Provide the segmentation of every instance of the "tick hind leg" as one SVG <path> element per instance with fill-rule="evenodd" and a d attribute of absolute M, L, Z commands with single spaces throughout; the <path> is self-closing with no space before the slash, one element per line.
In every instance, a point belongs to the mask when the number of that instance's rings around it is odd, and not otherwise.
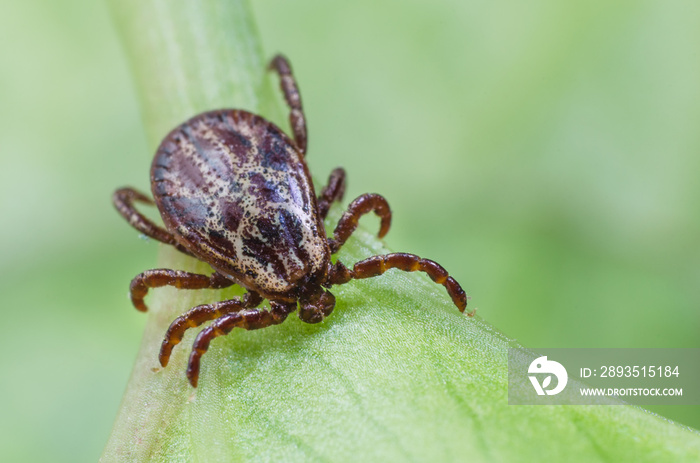
<path fill-rule="evenodd" d="M 256 293 L 250 292 L 241 297 L 209 304 L 201 305 L 193 308 L 173 321 L 166 332 L 161 347 L 159 355 L 159 360 L 162 366 L 166 367 L 174 347 L 181 342 L 187 329 L 199 326 L 207 321 L 219 318 L 227 314 L 258 306 L 262 302 L 262 298 Z"/>
<path fill-rule="evenodd" d="M 188 255 L 192 255 L 189 251 L 177 242 L 172 234 L 163 228 L 155 224 L 136 210 L 134 203 L 137 202 L 153 205 L 153 201 L 142 193 L 130 187 L 117 189 L 113 195 L 113 203 L 118 212 L 128 221 L 130 225 L 145 235 L 159 241 L 173 246 L 180 251 Z"/>
<path fill-rule="evenodd" d="M 277 303 L 271 301 L 271 311 L 260 309 L 247 309 L 227 314 L 215 320 L 211 325 L 200 332 L 195 339 L 189 360 L 186 374 L 193 387 L 197 387 L 201 358 L 208 349 L 211 341 L 217 337 L 228 334 L 236 327 L 248 330 L 259 329 L 282 323 L 296 307 L 296 303 Z"/>
<path fill-rule="evenodd" d="M 156 288 L 166 286 L 173 286 L 179 289 L 220 289 L 232 286 L 234 282 L 215 272 L 210 276 L 175 270 L 167 269 L 155 269 L 148 270 L 136 276 L 132 281 L 130 287 L 130 293 L 132 302 L 136 309 L 142 311 L 146 311 L 147 307 L 144 302 L 144 298 L 148 292 L 149 288 Z"/>
<path fill-rule="evenodd" d="M 390 269 L 394 268 L 408 272 L 421 271 L 427 274 L 435 282 L 444 286 L 453 302 L 462 313 L 466 309 L 468 297 L 457 281 L 441 266 L 432 260 L 424 259 L 412 254 L 402 253 L 392 253 L 388 254 L 370 257 L 355 264 L 352 270 L 347 269 L 341 264 L 336 266 L 331 276 L 332 284 L 342 284 L 354 279 L 362 279 L 378 276 Z M 475 310 L 467 313 L 470 317 L 475 314 Z"/>
<path fill-rule="evenodd" d="M 381 218 L 380 230 L 377 237 L 381 238 L 384 237 L 390 229 L 392 214 L 389 205 L 385 198 L 377 194 L 363 194 L 354 200 L 340 219 L 333 233 L 333 238 L 328 240 L 331 251 L 331 253 L 336 253 L 357 228 L 360 217 L 372 211 Z"/>
<path fill-rule="evenodd" d="M 318 206 L 319 214 L 323 220 L 325 219 L 333 202 L 341 201 L 344 195 L 346 184 L 346 174 L 343 168 L 336 168 L 330 174 L 327 185 L 323 189 L 318 198 Z"/>
<path fill-rule="evenodd" d="M 280 85 L 286 101 L 290 109 L 289 121 L 292 129 L 295 142 L 302 154 L 306 154 L 307 144 L 307 132 L 305 116 L 303 110 L 300 95 L 296 81 L 292 73 L 290 64 L 286 58 L 281 54 L 275 56 L 271 61 L 268 68 L 277 72 L 280 77 Z"/>

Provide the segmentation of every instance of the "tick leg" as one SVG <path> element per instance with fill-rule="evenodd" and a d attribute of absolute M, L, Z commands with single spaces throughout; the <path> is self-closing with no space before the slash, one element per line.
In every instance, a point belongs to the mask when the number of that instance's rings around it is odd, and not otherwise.
<path fill-rule="evenodd" d="M 448 293 L 454 303 L 462 313 L 466 309 L 468 297 L 465 292 L 454 278 L 450 276 L 444 268 L 432 260 L 424 259 L 412 254 L 402 253 L 393 253 L 391 254 L 374 256 L 356 263 L 353 269 L 345 278 L 360 279 L 378 276 L 390 269 L 395 268 L 408 272 L 419 271 L 427 273 L 433 281 L 446 287 Z M 475 310 L 467 313 L 468 316 L 474 316 Z"/>
<path fill-rule="evenodd" d="M 144 272 L 136 276 L 132 281 L 130 287 L 130 293 L 132 302 L 136 309 L 140 311 L 146 311 L 147 307 L 143 301 L 149 289 L 166 286 L 173 286 L 180 289 L 219 289 L 228 287 L 234 284 L 234 282 L 215 272 L 210 276 L 175 270 L 167 269 L 152 269 Z"/>
<path fill-rule="evenodd" d="M 166 367 L 174 347 L 181 342 L 187 329 L 197 327 L 207 321 L 215 319 L 227 314 L 255 307 L 262 302 L 262 299 L 257 293 L 251 292 L 245 294 L 242 298 L 238 298 L 195 307 L 173 321 L 165 334 L 161 347 L 159 355 L 159 360 L 162 366 Z"/>
<path fill-rule="evenodd" d="M 302 154 L 306 154 L 307 144 L 307 132 L 305 116 L 303 110 L 300 95 L 296 81 L 292 73 L 290 65 L 288 61 L 283 55 L 279 54 L 272 59 L 269 65 L 269 69 L 277 72 L 280 77 L 280 85 L 286 101 L 290 109 L 289 121 L 292 129 L 295 142 Z"/>
<path fill-rule="evenodd" d="M 186 374 L 193 387 L 197 387 L 201 357 L 208 350 L 210 343 L 214 338 L 228 334 L 236 327 L 248 330 L 259 329 L 282 323 L 296 307 L 296 303 L 277 303 L 271 301 L 271 310 L 253 309 L 247 309 L 225 315 L 217 319 L 208 327 L 204 329 L 197 335 L 190 355 Z"/>
<path fill-rule="evenodd" d="M 171 233 L 155 224 L 136 210 L 134 202 L 138 202 L 153 205 L 153 201 L 142 193 L 132 188 L 127 187 L 116 190 L 113 196 L 113 203 L 118 212 L 128 221 L 130 225 L 145 235 L 159 241 L 173 246 L 180 251 L 191 256 L 191 253 L 183 246 L 179 244 Z"/>
<path fill-rule="evenodd" d="M 381 218 L 380 230 L 378 234 L 379 238 L 384 237 L 390 228 L 392 215 L 388 203 L 384 197 L 376 194 L 364 194 L 355 199 L 349 206 L 347 210 L 340 219 L 334 231 L 334 238 L 328 240 L 331 251 L 331 253 L 336 253 L 356 229 L 361 216 L 373 211 Z"/>
<path fill-rule="evenodd" d="M 318 199 L 318 206 L 319 214 L 323 220 L 325 219 L 332 203 L 336 201 L 341 201 L 344 195 L 346 183 L 345 178 L 346 174 L 343 168 L 336 168 L 330 174 L 327 185 L 323 189 Z"/>

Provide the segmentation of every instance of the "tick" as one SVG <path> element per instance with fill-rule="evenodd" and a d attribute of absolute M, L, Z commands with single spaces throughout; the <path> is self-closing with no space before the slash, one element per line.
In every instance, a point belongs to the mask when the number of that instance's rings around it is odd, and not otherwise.
<path fill-rule="evenodd" d="M 219 289 L 238 284 L 248 292 L 241 297 L 195 307 L 173 321 L 166 333 L 159 354 L 162 367 L 167 365 L 173 348 L 182 340 L 186 330 L 215 320 L 197 335 L 189 359 L 186 374 L 193 387 L 197 386 L 201 359 L 214 338 L 227 334 L 236 327 L 251 330 L 281 324 L 298 306 L 300 320 L 309 323 L 319 323 L 334 310 L 335 298 L 329 289 L 353 280 L 378 276 L 390 269 L 426 272 L 434 282 L 444 286 L 457 308 L 464 313 L 468 297 L 455 279 L 436 262 L 405 253 L 394 253 L 369 257 L 348 268 L 338 259 L 334 265 L 331 259 L 356 229 L 361 216 L 373 211 L 381 219 L 378 237 L 384 237 L 389 230 L 392 214 L 386 199 L 377 194 L 364 194 L 353 200 L 340 219 L 331 237 L 327 237 L 323 223 L 333 202 L 342 200 L 345 188 L 345 171 L 339 167 L 332 172 L 325 187 L 317 198 L 306 163 L 307 133 L 305 118 L 297 85 L 286 58 L 278 54 L 268 67 L 279 74 L 281 88 L 290 110 L 289 118 L 293 134 L 292 140 L 273 123 L 247 111 L 235 109 L 209 111 L 193 117 L 170 132 L 160 144 L 152 164 L 150 177 L 152 193 L 165 226 L 161 228 L 137 211 L 135 202 L 154 204 L 147 196 L 132 188 L 121 188 L 112 195 L 116 210 L 139 232 L 209 264 L 214 271 L 210 276 L 171 269 L 152 269 L 137 275 L 130 284 L 131 301 L 138 310 L 147 311 L 144 300 L 149 288 L 172 286 L 182 289 Z M 265 298 L 269 301 L 270 309 L 258 308 Z"/>

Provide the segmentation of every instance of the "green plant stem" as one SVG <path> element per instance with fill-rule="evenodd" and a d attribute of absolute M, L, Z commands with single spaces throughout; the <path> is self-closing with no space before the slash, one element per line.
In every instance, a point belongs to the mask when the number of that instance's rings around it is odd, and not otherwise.
<path fill-rule="evenodd" d="M 231 296 L 235 291 L 180 291 L 160 288 L 149 297 L 150 311 L 140 351 L 111 435 L 103 454 L 102 461 L 459 461 L 676 461 L 700 459 L 699 434 L 637 408 L 626 406 L 508 406 L 507 401 L 507 348 L 517 345 L 477 318 L 468 320 L 454 308 L 442 287 L 434 285 L 425 275 L 390 272 L 378 279 L 358 281 L 332 289 L 338 301 L 335 312 L 321 325 L 307 325 L 292 317 L 282 325 L 255 332 L 238 331 L 215 341 L 203 359 L 199 389 L 192 389 L 183 374 L 195 329 L 176 348 L 168 368 L 159 367 L 156 356 L 165 330 L 175 317 L 194 305 Z M 256 112 L 287 127 L 274 80 L 265 74 L 265 62 L 247 2 L 239 0 L 113 0 L 112 7 L 135 78 L 152 152 L 168 130 L 202 110 L 234 106 Z M 372 234 L 360 229 L 338 256 L 348 264 L 371 255 L 389 252 Z M 163 246 L 157 266 L 207 273 L 207 266 Z M 336 222 L 341 210 L 335 207 L 326 225 Z"/>

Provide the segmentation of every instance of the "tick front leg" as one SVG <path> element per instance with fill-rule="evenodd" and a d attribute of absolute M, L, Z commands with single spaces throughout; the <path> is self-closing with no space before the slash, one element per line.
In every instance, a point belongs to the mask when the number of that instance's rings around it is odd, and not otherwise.
<path fill-rule="evenodd" d="M 296 307 L 296 303 L 277 303 L 271 301 L 271 310 L 249 309 L 227 314 L 217 319 L 208 327 L 201 331 L 195 339 L 189 360 L 186 374 L 193 387 L 197 387 L 201 358 L 208 349 L 211 342 L 214 338 L 228 334 L 236 327 L 248 330 L 259 329 L 282 323 Z"/>
<path fill-rule="evenodd" d="M 323 189 L 318 199 L 318 206 L 319 214 L 323 220 L 325 219 L 332 203 L 336 201 L 341 201 L 344 195 L 346 183 L 345 179 L 346 174 L 343 168 L 336 168 L 330 174 L 327 185 Z"/>
<path fill-rule="evenodd" d="M 171 233 L 155 224 L 136 210 L 134 203 L 137 202 L 153 205 L 153 201 L 142 193 L 132 188 L 127 187 L 116 190 L 113 196 L 113 203 L 118 212 L 128 221 L 130 225 L 145 235 L 159 241 L 173 246 L 180 251 L 188 255 L 192 255 L 185 247 L 179 244 Z"/>
<path fill-rule="evenodd" d="M 292 73 L 290 65 L 288 61 L 283 55 L 279 54 L 272 59 L 269 65 L 269 70 L 274 70 L 280 75 L 280 85 L 286 101 L 290 109 L 289 121 L 292 129 L 295 142 L 302 154 L 306 154 L 307 144 L 307 132 L 305 116 L 303 110 L 300 95 L 296 81 Z"/>
<path fill-rule="evenodd" d="M 216 272 L 209 276 L 176 270 L 166 269 L 152 269 L 144 272 L 136 276 L 132 281 L 130 287 L 130 293 L 132 302 L 136 309 L 140 311 L 147 311 L 147 307 L 144 302 L 144 298 L 148 292 L 149 288 L 154 288 L 166 286 L 173 286 L 179 289 L 220 289 L 228 287 L 235 283 Z"/>
<path fill-rule="evenodd" d="M 454 278 L 450 276 L 444 268 L 432 260 L 424 259 L 412 254 L 402 253 L 394 253 L 385 255 L 374 256 L 356 263 L 345 279 L 360 279 L 378 276 L 390 269 L 395 268 L 408 272 L 419 271 L 427 273 L 433 281 L 444 286 L 452 300 L 459 310 L 463 313 L 467 305 L 468 298 L 465 292 Z M 475 310 L 467 313 L 470 317 L 475 314 Z"/>
<path fill-rule="evenodd" d="M 381 221 L 378 237 L 381 238 L 385 236 L 390 229 L 392 215 L 388 203 L 385 198 L 377 194 L 364 194 L 354 200 L 340 219 L 334 231 L 334 235 L 333 239 L 328 239 L 331 253 L 336 253 L 356 229 L 361 216 L 370 212 L 374 211 L 376 215 L 380 217 Z"/>
<path fill-rule="evenodd" d="M 201 305 L 193 308 L 172 322 L 165 335 L 161 347 L 159 355 L 159 360 L 162 366 L 166 367 L 174 347 L 181 342 L 187 329 L 197 327 L 207 321 L 215 319 L 227 314 L 258 306 L 262 302 L 262 298 L 258 294 L 253 292 L 248 292 L 243 297 L 209 304 Z"/>

